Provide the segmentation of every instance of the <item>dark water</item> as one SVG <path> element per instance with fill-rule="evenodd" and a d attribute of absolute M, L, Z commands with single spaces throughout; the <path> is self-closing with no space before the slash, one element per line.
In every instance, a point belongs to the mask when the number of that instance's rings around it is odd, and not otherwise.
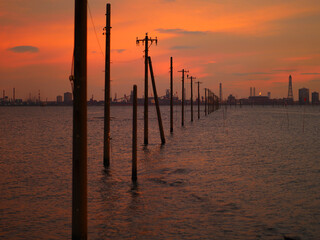
<path fill-rule="evenodd" d="M 89 239 L 283 239 L 283 235 L 301 239 L 320 239 L 320 107 L 250 107 L 222 109 L 205 117 L 198 120 L 195 107 L 195 122 L 190 122 L 190 111 L 186 115 L 185 128 L 180 127 L 180 108 L 175 107 L 174 113 L 175 119 L 174 134 L 169 135 L 168 107 L 162 107 L 167 144 L 161 147 L 154 106 L 150 111 L 150 145 L 146 148 L 142 147 L 143 135 L 143 109 L 139 107 L 138 185 L 131 185 L 131 107 L 112 107 L 112 158 L 110 172 L 105 172 L 102 167 L 103 107 L 89 107 L 88 112 L 88 223 Z M 71 239 L 71 165 L 72 107 L 19 107 L 11 108 L 1 107 L 0 112 L 0 239 Z"/>

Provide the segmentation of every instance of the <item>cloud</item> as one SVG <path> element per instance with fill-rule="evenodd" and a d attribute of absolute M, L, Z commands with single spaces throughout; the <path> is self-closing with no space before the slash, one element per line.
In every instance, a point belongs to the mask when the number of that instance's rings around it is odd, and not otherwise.
<path fill-rule="evenodd" d="M 121 53 L 127 50 L 125 49 L 113 49 L 110 51 L 114 52 Z"/>
<path fill-rule="evenodd" d="M 17 46 L 13 47 L 6 50 L 13 52 L 18 53 L 30 52 L 33 53 L 39 52 L 39 49 L 37 47 L 31 46 Z"/>
<path fill-rule="evenodd" d="M 320 73 L 299 73 L 302 75 L 320 75 Z"/>
<path fill-rule="evenodd" d="M 294 72 L 297 70 L 295 69 L 276 69 L 271 71 L 275 72 Z"/>
<path fill-rule="evenodd" d="M 205 34 L 209 32 L 207 31 L 190 31 L 183 29 L 178 28 L 174 29 L 167 29 L 159 28 L 154 30 L 158 31 L 157 32 L 161 33 L 178 34 Z"/>
<path fill-rule="evenodd" d="M 270 74 L 272 73 L 262 72 L 250 72 L 246 73 L 233 73 L 233 75 L 239 76 L 243 76 L 258 75 L 263 75 Z"/>
<path fill-rule="evenodd" d="M 196 47 L 192 46 L 188 46 L 180 45 L 176 45 L 178 46 L 174 46 L 169 49 L 174 50 L 178 50 L 189 49 L 193 49 Z"/>
<path fill-rule="evenodd" d="M 288 61 L 303 61 L 312 59 L 312 57 L 310 56 L 302 56 L 300 57 L 295 57 L 283 58 L 283 60 Z"/>
<path fill-rule="evenodd" d="M 311 79 L 313 80 L 309 80 L 308 82 L 313 83 L 318 83 L 316 84 L 320 83 L 320 79 Z"/>

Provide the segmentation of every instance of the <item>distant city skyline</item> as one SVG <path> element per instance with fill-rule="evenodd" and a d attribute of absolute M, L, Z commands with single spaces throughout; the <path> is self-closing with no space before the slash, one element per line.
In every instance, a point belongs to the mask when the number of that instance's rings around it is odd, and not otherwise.
<path fill-rule="evenodd" d="M 39 101 L 40 98 L 42 102 L 43 101 L 55 101 L 59 102 L 57 97 L 61 97 L 62 93 L 60 93 L 52 99 L 48 99 L 48 97 L 44 96 L 43 95 L 41 99 L 41 91 L 39 90 L 35 93 L 34 91 L 33 94 L 30 91 L 27 96 L 23 98 L 16 97 L 16 88 L 13 88 L 11 94 L 4 90 L 1 91 L 2 95 L 1 94 L 0 99 L 4 99 L 5 97 L 9 100 L 20 99 L 18 100 L 27 101 Z M 271 92 L 264 92 L 260 91 L 256 92 L 256 88 L 254 87 L 250 87 L 248 96 L 236 97 L 238 99 L 245 98 L 253 96 L 257 96 L 261 95 L 263 96 L 267 96 L 271 98 Z M 300 90 L 303 89 L 308 89 L 308 91 L 310 91 L 309 95 L 313 92 L 314 92 L 318 93 L 319 91 L 312 89 L 311 90 L 307 87 L 303 87 L 298 89 L 297 90 L 295 95 L 294 90 L 293 91 L 293 100 L 296 101 L 300 101 L 299 94 L 300 96 Z M 130 96 L 131 91 L 130 93 L 124 93 L 124 95 L 120 96 L 116 93 L 110 98 L 115 99 L 118 98 L 116 97 L 123 98 L 126 96 Z M 95 98 L 93 94 L 88 93 L 87 100 L 88 100 L 92 99 L 100 101 L 105 99 L 100 98 L 102 99 Z M 67 93 L 68 99 L 69 102 L 71 97 L 72 99 L 72 93 L 69 91 L 63 92 L 64 96 L 64 100 Z M 219 93 L 215 91 L 215 94 L 219 94 L 219 96 L 223 93 L 222 87 L 220 83 L 219 85 Z M 165 89 L 165 93 L 158 96 L 163 96 L 167 95 L 170 91 L 169 89 Z M 287 98 L 287 96 L 278 97 L 272 97 L 273 98 L 278 99 Z M 176 90 L 173 95 L 179 98 L 179 94 Z M 223 98 L 224 101 L 228 99 L 228 97 L 227 96 Z M 154 95 L 151 93 L 149 93 L 149 97 L 151 97 Z M 204 93 L 199 94 L 203 97 L 204 97 Z M 291 76 L 291 74 L 288 78 L 292 80 Z M 234 95 L 232 93 L 226 95 Z M 143 97 L 143 94 L 141 94 L 141 97 Z M 186 95 L 188 95 L 187 92 L 186 90 Z M 187 88 L 184 89 L 187 90 Z M 194 91 L 195 93 L 195 88 Z"/>
<path fill-rule="evenodd" d="M 143 96 L 143 80 L 144 76 L 143 49 L 135 44 L 136 37 L 143 37 L 147 31 L 151 37 L 158 37 L 158 45 L 150 49 L 150 55 L 153 59 L 154 71 L 159 95 L 164 95 L 169 86 L 169 77 L 170 57 L 173 56 L 174 78 L 174 92 L 181 92 L 181 77 L 177 71 L 183 68 L 188 69 L 191 75 L 203 82 L 201 88 L 210 88 L 219 96 L 219 83 L 222 83 L 225 99 L 230 93 L 237 98 L 249 97 L 249 88 L 254 86 L 257 94 L 261 92 L 265 96 L 269 91 L 274 98 L 288 97 L 288 75 L 292 76 L 294 101 L 298 100 L 298 89 L 305 87 L 315 92 L 320 92 L 320 37 L 320 2 L 314 0 L 304 1 L 300 0 L 290 1 L 242 1 L 232 0 L 224 2 L 213 0 L 187 1 L 172 0 L 134 1 L 110 1 L 112 7 L 111 32 L 112 63 L 111 68 L 111 96 L 129 94 L 133 84 L 138 84 L 138 97 Z M 0 91 L 6 90 L 6 96 L 13 97 L 12 89 L 16 88 L 16 99 L 27 99 L 30 93 L 37 98 L 39 89 L 43 98 L 53 101 L 60 95 L 71 90 L 69 79 L 71 68 L 73 45 L 74 6 L 72 1 L 42 1 L 38 0 L 24 1 L 1 1 L 0 28 L 1 37 L 0 48 Z M 102 34 L 105 23 L 105 0 L 89 0 L 89 5 L 94 23 L 94 28 L 88 15 L 88 100 L 93 94 L 95 99 L 103 100 L 104 78 L 104 44 L 105 38 Z"/>

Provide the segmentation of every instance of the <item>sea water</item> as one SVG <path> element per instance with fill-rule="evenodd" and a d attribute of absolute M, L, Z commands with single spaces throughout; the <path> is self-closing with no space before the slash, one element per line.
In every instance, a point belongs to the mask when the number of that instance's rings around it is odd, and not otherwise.
<path fill-rule="evenodd" d="M 166 145 L 161 145 L 155 106 L 149 106 L 149 146 L 143 146 L 143 107 L 138 107 L 138 184 L 131 184 L 132 106 L 111 106 L 111 161 L 109 171 L 103 168 L 103 107 L 88 107 L 88 239 L 283 239 L 284 235 L 297 239 L 320 240 L 320 107 L 304 106 L 262 106 L 224 107 L 206 116 L 201 105 L 201 118 L 197 119 L 197 106 L 194 107 L 194 122 L 190 121 L 190 106 L 185 106 L 185 126 L 181 128 L 181 106 L 174 106 L 174 133 L 169 133 L 169 106 L 160 106 L 166 138 Z M 72 107 L 0 107 L 0 239 L 71 239 L 72 156 Z"/>

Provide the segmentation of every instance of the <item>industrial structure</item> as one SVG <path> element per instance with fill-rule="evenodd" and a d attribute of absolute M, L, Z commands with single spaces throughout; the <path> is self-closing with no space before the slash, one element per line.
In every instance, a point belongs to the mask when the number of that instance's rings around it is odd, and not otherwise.
<path fill-rule="evenodd" d="M 293 97 L 292 82 L 292 77 L 290 74 L 289 79 L 288 94 L 288 100 L 292 100 L 293 102 Z"/>
<path fill-rule="evenodd" d="M 317 92 L 312 92 L 312 103 L 313 105 L 318 104 L 320 103 L 319 100 L 319 93 Z"/>
<path fill-rule="evenodd" d="M 299 88 L 299 103 L 300 105 L 309 104 L 309 89 L 305 88 L 301 88 L 300 90 Z"/>

